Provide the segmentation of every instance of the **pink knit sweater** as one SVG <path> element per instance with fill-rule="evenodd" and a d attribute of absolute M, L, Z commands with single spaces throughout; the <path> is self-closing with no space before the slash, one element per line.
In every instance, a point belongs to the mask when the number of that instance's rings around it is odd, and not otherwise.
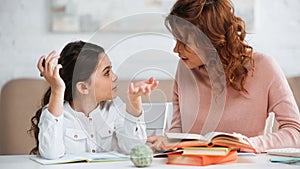
<path fill-rule="evenodd" d="M 174 111 L 172 123 L 170 128 L 170 132 L 180 132 L 204 134 L 211 131 L 218 131 L 232 133 L 234 132 L 242 134 L 250 138 L 250 142 L 256 149 L 258 153 L 273 148 L 296 147 L 300 147 L 300 114 L 291 90 L 283 73 L 278 65 L 270 58 L 258 53 L 254 53 L 255 67 L 254 73 L 249 72 L 245 87 L 249 94 L 236 91 L 231 87 L 227 87 L 223 99 L 214 102 L 211 91 L 211 85 L 207 71 L 204 67 L 188 70 L 182 62 L 179 62 L 176 77 L 176 81 L 174 85 L 174 96 L 173 101 Z M 264 136 L 264 130 L 266 119 L 270 112 L 274 112 L 276 119 L 279 123 L 279 131 Z M 193 76 L 186 75 L 183 71 L 189 72 Z"/>

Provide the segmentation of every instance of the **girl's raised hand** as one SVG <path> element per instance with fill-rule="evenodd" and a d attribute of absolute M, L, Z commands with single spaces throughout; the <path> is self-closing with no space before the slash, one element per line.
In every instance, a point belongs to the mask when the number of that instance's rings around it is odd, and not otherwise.
<path fill-rule="evenodd" d="M 62 66 L 61 64 L 54 65 L 58 60 L 60 56 L 54 54 L 57 52 L 53 51 L 46 57 L 45 56 L 41 56 L 38 62 L 37 66 L 42 76 L 49 82 L 52 89 L 57 90 L 64 90 L 65 88 L 65 84 L 59 74 L 59 69 L 63 67 Z"/>
<path fill-rule="evenodd" d="M 151 77 L 150 79 L 142 81 L 136 82 L 135 84 L 133 83 L 130 84 L 129 89 L 129 96 L 131 97 L 135 97 L 143 95 L 147 96 L 151 94 L 151 91 L 158 87 L 159 81 L 153 79 L 155 78 Z"/>
<path fill-rule="evenodd" d="M 159 81 L 154 80 L 154 78 L 152 77 L 148 80 L 141 81 L 134 83 L 136 84 L 132 83 L 129 85 L 128 98 L 128 103 L 126 104 L 127 108 L 127 111 L 134 116 L 138 117 L 139 116 L 140 116 L 142 109 L 142 101 L 141 96 L 144 95 L 150 95 L 152 90 L 153 90 L 158 86 L 159 82 Z"/>

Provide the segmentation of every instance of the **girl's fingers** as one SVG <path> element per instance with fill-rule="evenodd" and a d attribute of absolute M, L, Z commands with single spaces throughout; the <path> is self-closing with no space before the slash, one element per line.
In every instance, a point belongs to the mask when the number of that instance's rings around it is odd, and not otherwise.
<path fill-rule="evenodd" d="M 148 79 L 150 80 L 146 81 L 150 84 L 152 84 L 154 82 L 154 78 L 152 77 Z"/>
<path fill-rule="evenodd" d="M 129 93 L 132 94 L 136 94 L 138 91 L 139 90 L 135 88 L 133 83 L 131 82 L 129 86 Z"/>
<path fill-rule="evenodd" d="M 151 84 L 151 90 L 154 90 L 156 87 L 157 89 L 157 87 L 159 83 L 159 81 L 155 81 L 153 84 L 152 86 Z"/>
<path fill-rule="evenodd" d="M 51 69 L 52 63 L 51 65 L 50 60 L 54 57 L 56 52 L 54 51 L 53 51 L 49 53 L 45 60 L 45 70 L 50 71 Z"/>
<path fill-rule="evenodd" d="M 135 85 L 132 83 L 130 84 L 129 91 L 131 94 L 142 95 L 150 95 L 152 90 L 153 90 L 158 87 L 159 81 L 155 81 L 153 77 L 150 77 L 152 78 L 148 78 L 150 79 L 146 81 L 141 81 L 136 83 Z M 136 88 L 135 86 L 136 84 Z"/>
<path fill-rule="evenodd" d="M 56 77 L 61 76 L 59 74 L 59 70 L 63 67 L 61 66 L 63 65 L 59 64 L 55 66 L 54 71 L 54 75 L 58 76 Z"/>
<path fill-rule="evenodd" d="M 49 62 L 45 61 L 48 62 L 44 65 L 47 65 L 47 69 L 46 67 L 47 71 L 52 72 L 55 66 L 54 64 L 56 60 L 57 61 L 59 57 L 60 56 L 53 56 L 47 61 Z"/>
<path fill-rule="evenodd" d="M 43 64 L 42 66 L 43 61 L 45 58 L 44 54 L 43 57 L 42 55 L 38 61 L 38 62 L 37 66 L 40 72 L 43 73 L 44 69 Z"/>

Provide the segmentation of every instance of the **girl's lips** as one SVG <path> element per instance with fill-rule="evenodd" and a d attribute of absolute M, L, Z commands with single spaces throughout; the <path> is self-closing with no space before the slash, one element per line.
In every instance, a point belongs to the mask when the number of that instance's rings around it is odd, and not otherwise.
<path fill-rule="evenodd" d="M 188 58 L 183 57 L 179 55 L 179 57 L 183 60 L 188 60 Z"/>

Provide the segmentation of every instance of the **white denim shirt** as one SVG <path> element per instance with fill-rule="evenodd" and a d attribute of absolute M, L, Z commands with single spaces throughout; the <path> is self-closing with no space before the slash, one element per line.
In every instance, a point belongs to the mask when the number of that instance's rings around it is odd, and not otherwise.
<path fill-rule="evenodd" d="M 48 110 L 48 105 L 43 109 L 38 126 L 40 130 L 38 138 L 39 140 L 39 151 L 42 157 L 50 159 L 58 158 L 66 154 L 77 154 L 87 152 L 91 152 L 93 153 L 107 151 L 116 151 L 127 154 L 130 153 L 131 148 L 137 145 L 145 144 L 147 136 L 146 133 L 146 126 L 144 120 L 144 111 L 140 117 L 135 117 L 126 112 L 126 106 L 118 97 L 112 101 L 107 101 L 103 104 L 101 104 L 86 117 L 84 113 L 75 111 L 70 107 L 69 102 L 65 102 L 62 115 L 58 117 L 53 116 Z"/>

